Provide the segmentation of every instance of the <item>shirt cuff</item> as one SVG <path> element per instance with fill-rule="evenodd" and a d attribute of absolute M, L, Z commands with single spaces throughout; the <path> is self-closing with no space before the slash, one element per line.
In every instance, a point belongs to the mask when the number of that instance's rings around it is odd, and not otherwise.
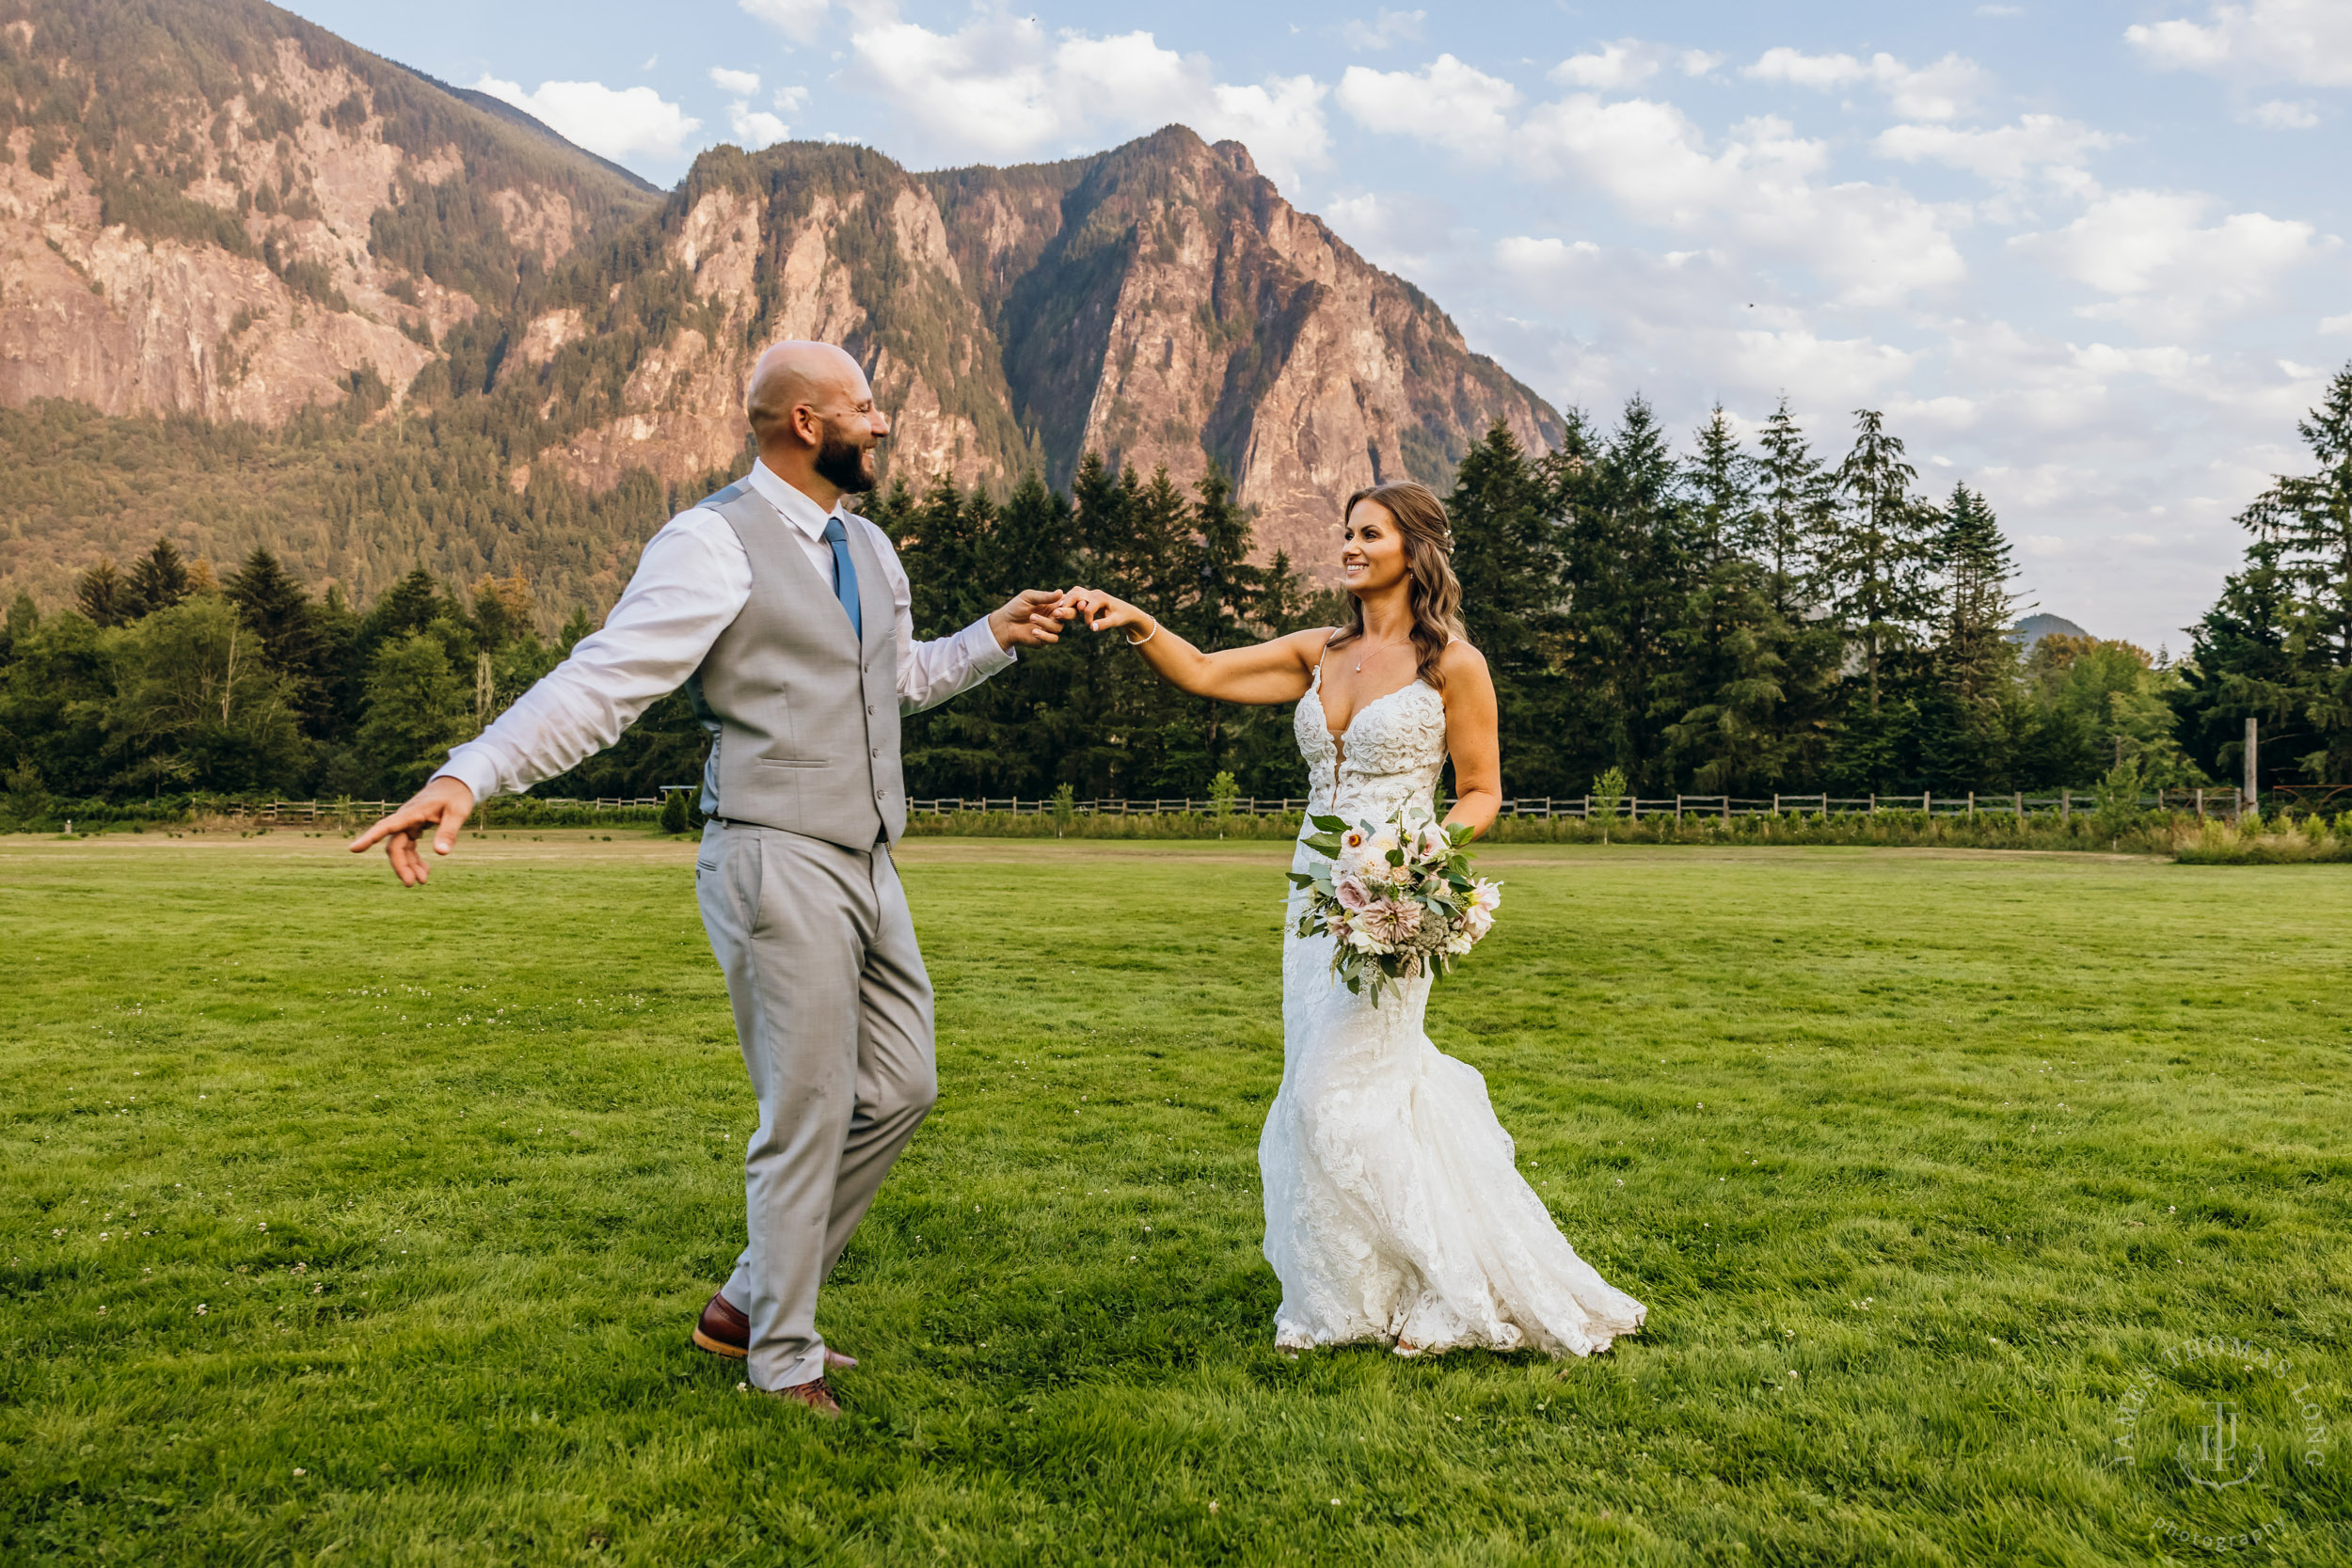
<path fill-rule="evenodd" d="M 447 763 L 433 777 L 453 777 L 471 790 L 477 805 L 499 793 L 499 770 L 494 759 L 479 745 L 468 744 L 453 750 Z"/>
<path fill-rule="evenodd" d="M 963 642 L 970 666 L 976 676 L 984 677 L 994 674 L 1017 662 L 1016 647 L 1000 647 L 988 623 L 988 618 L 984 617 L 965 628 L 959 636 Z"/>

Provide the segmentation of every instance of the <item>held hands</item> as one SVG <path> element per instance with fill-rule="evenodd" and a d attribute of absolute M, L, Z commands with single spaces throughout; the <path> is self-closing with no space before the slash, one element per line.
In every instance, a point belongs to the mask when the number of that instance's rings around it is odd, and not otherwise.
<path fill-rule="evenodd" d="M 1105 592 L 1085 587 L 1073 587 L 1065 594 L 1065 600 L 1091 631 L 1100 632 L 1124 627 L 1130 643 L 1145 641 L 1157 629 L 1157 620 L 1149 613 Z"/>
<path fill-rule="evenodd" d="M 988 617 L 989 626 L 1000 648 L 1009 649 L 1016 645 L 1033 647 L 1057 642 L 1059 628 L 1077 612 L 1068 603 L 1069 594 L 1055 591 L 1029 590 L 1021 592 Z"/>
<path fill-rule="evenodd" d="M 469 786 L 453 777 L 443 776 L 434 779 L 400 808 L 382 818 L 346 846 L 351 852 L 359 853 L 380 841 L 386 842 L 390 867 L 405 886 L 421 886 L 429 879 L 429 867 L 419 853 L 418 841 L 429 827 L 433 829 L 435 854 L 447 856 L 454 848 L 459 832 L 474 808 L 474 797 Z"/>

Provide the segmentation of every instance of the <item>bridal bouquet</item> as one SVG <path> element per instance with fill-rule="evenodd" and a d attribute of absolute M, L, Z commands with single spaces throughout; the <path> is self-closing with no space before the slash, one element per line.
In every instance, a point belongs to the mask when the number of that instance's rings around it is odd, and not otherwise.
<path fill-rule="evenodd" d="M 1349 824 L 1339 816 L 1311 816 L 1316 832 L 1302 841 L 1327 860 L 1289 879 L 1309 896 L 1296 928 L 1301 937 L 1328 933 L 1334 940 L 1333 974 L 1355 994 L 1369 992 L 1376 1005 L 1383 986 L 1427 974 L 1441 977 L 1491 928 L 1501 895 L 1500 884 L 1471 875 L 1469 827 L 1409 822 L 1403 808 L 1388 822 Z"/>

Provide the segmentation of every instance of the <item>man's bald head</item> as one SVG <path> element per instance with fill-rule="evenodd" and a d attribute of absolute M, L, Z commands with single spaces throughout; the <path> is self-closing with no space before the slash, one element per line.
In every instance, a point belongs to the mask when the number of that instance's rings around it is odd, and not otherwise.
<path fill-rule="evenodd" d="M 767 428 L 789 420 L 794 407 L 806 404 L 822 414 L 841 415 L 871 397 L 864 374 L 854 358 L 836 345 L 808 341 L 787 341 L 769 347 L 755 362 L 747 390 L 746 411 L 754 430 L 764 441 Z"/>
<path fill-rule="evenodd" d="M 850 493 L 870 489 L 876 481 L 871 448 L 889 434 L 889 421 L 875 408 L 872 389 L 855 358 L 834 344 L 788 340 L 769 347 L 755 363 L 746 394 L 746 412 L 763 460 L 775 471 L 796 482 L 804 475 Z"/>

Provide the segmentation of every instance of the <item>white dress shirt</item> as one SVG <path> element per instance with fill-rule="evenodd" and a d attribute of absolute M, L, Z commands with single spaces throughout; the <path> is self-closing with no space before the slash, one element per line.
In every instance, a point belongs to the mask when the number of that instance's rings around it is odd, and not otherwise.
<path fill-rule="evenodd" d="M 644 546 L 637 569 L 601 630 L 581 640 L 564 661 L 504 711 L 479 737 L 454 748 L 437 775 L 457 778 L 481 800 L 501 793 L 519 793 L 613 744 L 649 705 L 682 685 L 748 602 L 753 581 L 749 556 L 731 525 L 715 512 L 697 506 L 675 516 Z M 922 711 L 978 684 L 1014 662 L 1012 651 L 999 647 L 984 618 L 948 638 L 918 643 L 914 639 L 909 581 L 889 539 L 868 520 L 822 507 L 757 462 L 747 481 L 806 550 L 825 583 L 833 581 L 833 552 L 822 532 L 834 515 L 865 532 L 882 571 L 893 606 L 898 688 L 901 713 Z"/>

